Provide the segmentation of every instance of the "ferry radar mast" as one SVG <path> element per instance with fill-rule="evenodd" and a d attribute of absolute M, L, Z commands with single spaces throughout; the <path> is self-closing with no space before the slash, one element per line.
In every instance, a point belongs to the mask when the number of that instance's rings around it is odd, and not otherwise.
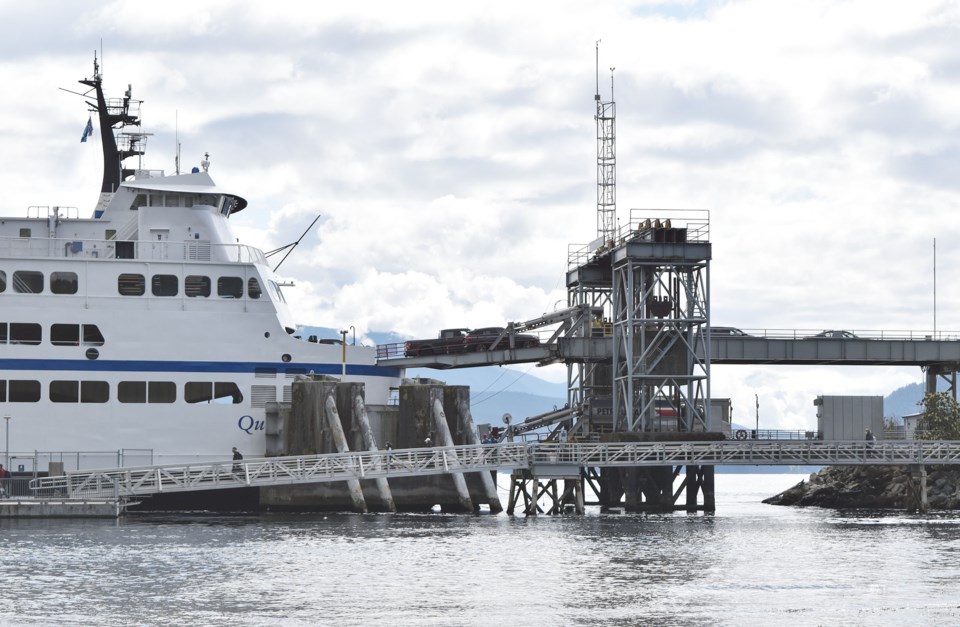
<path fill-rule="evenodd" d="M 80 83 L 95 90 L 96 102 L 88 101 L 89 109 L 98 113 L 103 159 L 103 173 L 101 194 L 117 192 L 120 183 L 129 176 L 133 175 L 135 171 L 121 168 L 123 160 L 131 156 L 140 156 L 144 155 L 143 144 L 146 133 L 128 133 L 128 138 L 119 149 L 113 132 L 114 128 L 121 130 L 127 126 L 140 126 L 139 109 L 143 101 L 132 99 L 132 86 L 129 85 L 122 99 L 106 99 L 102 87 L 102 76 L 95 51 L 93 77 L 86 79 L 80 79 Z"/>

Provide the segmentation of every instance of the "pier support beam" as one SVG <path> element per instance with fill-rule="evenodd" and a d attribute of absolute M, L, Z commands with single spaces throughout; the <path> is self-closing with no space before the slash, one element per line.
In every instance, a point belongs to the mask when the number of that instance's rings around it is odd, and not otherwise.
<path fill-rule="evenodd" d="M 712 513 L 716 511 L 714 484 L 714 466 L 687 465 L 685 469 L 685 478 L 678 491 L 686 491 L 686 511 L 691 514 L 700 511 Z M 703 497 L 703 505 L 698 505 L 698 497 L 701 493 Z"/>
<path fill-rule="evenodd" d="M 923 464 L 910 465 L 910 471 L 911 477 L 908 483 L 907 503 L 906 504 L 908 509 L 921 513 L 925 513 L 929 512 L 929 506 L 926 481 L 927 475 L 926 468 Z"/>
<path fill-rule="evenodd" d="M 448 447 L 454 446 L 453 440 L 442 404 L 441 399 L 434 397 L 432 406 L 433 426 L 437 442 L 443 446 Z M 461 507 L 470 512 L 474 509 L 472 502 L 463 472 L 456 471 L 452 471 L 450 475 L 453 480 L 459 499 Z"/>
<path fill-rule="evenodd" d="M 353 406 L 355 422 L 359 427 L 367 451 L 378 451 L 377 442 L 370 427 L 363 396 L 359 393 L 355 393 L 353 397 Z M 392 512 L 396 512 L 396 506 L 394 502 L 387 478 L 379 478 L 375 480 L 377 488 L 381 503 L 386 510 Z"/>
<path fill-rule="evenodd" d="M 349 448 L 336 405 L 335 399 L 331 389 L 325 396 L 323 413 L 327 427 L 339 453 L 349 452 Z M 355 511 L 364 513 L 368 512 L 359 479 L 351 479 L 346 482 Z"/>
<path fill-rule="evenodd" d="M 536 516 L 541 513 L 552 515 L 565 514 L 565 504 L 573 504 L 575 513 L 585 514 L 585 507 L 583 493 L 583 479 L 581 475 L 571 475 L 540 477 L 528 470 L 517 470 L 511 476 L 511 484 L 507 509 L 508 514 L 513 515 L 519 499 L 523 498 L 523 513 L 528 516 Z M 549 499 L 549 504 L 546 508 L 540 507 L 539 502 L 542 498 Z M 559 490 L 561 481 L 563 481 L 563 491 Z"/>
<path fill-rule="evenodd" d="M 479 437 L 469 406 L 469 403 L 462 399 L 459 405 L 459 415 L 460 419 L 459 423 L 462 427 L 464 443 L 469 444 L 481 444 Z M 490 513 L 495 514 L 502 512 L 503 508 L 498 495 L 496 484 L 490 472 L 480 472 L 479 475 L 482 483 L 484 494 L 489 505 Z"/>

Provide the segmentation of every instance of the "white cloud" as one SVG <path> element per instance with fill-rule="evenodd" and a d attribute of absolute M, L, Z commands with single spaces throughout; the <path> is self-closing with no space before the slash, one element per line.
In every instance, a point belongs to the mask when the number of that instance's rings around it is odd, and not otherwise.
<path fill-rule="evenodd" d="M 144 99 L 144 130 L 153 132 L 147 166 L 172 169 L 177 126 L 186 165 L 211 152 L 216 181 L 250 200 L 250 208 L 233 218 L 241 240 L 268 250 L 295 240 L 318 212 L 323 218 L 281 268 L 298 286 L 286 291 L 303 323 L 429 335 L 444 327 L 500 324 L 536 316 L 563 300 L 567 245 L 595 237 L 594 44 L 600 38 L 600 89 L 609 94 L 609 66 L 616 66 L 618 201 L 622 221 L 632 206 L 711 209 L 711 296 L 716 323 L 751 328 L 925 329 L 932 326 L 932 240 L 938 241 L 938 327 L 960 329 L 957 236 L 960 86 L 959 9 L 951 2 L 808 1 L 517 3 L 487 7 L 436 2 L 273 5 L 225 1 L 195 2 L 6 5 L 0 60 L 6 87 L 1 94 L 3 213 L 20 213 L 29 205 L 70 205 L 92 209 L 99 177 L 96 146 L 78 144 L 87 115 L 78 97 L 55 91 L 90 73 L 90 54 L 103 37 L 105 83 L 116 94 L 132 82 L 135 96 Z M 769 396 L 770 424 L 799 425 L 811 415 L 812 393 L 883 392 L 920 376 L 843 369 L 823 380 L 822 369 L 795 371 L 771 367 L 718 373 L 712 389 L 717 396 Z"/>

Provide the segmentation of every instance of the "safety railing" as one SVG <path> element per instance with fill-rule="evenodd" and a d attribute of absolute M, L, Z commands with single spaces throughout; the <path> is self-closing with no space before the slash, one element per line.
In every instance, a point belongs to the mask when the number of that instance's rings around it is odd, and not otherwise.
<path fill-rule="evenodd" d="M 852 329 L 846 330 L 803 329 L 783 329 L 769 328 L 757 329 L 728 327 L 715 324 L 712 339 L 732 340 L 756 338 L 763 339 L 810 340 L 856 340 L 955 341 L 960 339 L 960 331 L 905 330 Z"/>
<path fill-rule="evenodd" d="M 654 443 L 541 444 L 530 446 L 530 463 L 532 468 L 539 464 L 566 464 L 588 467 L 683 465 L 872 465 L 895 464 L 960 464 L 960 441 L 817 441 L 766 441 L 760 440 L 736 441 L 727 440 L 710 442 Z"/>
<path fill-rule="evenodd" d="M 960 441 L 800 441 L 727 440 L 706 442 L 560 443 L 510 443 L 407 449 L 219 462 L 70 472 L 63 476 L 33 479 L 29 485 L 36 497 L 67 498 L 124 498 L 171 492 L 313 483 L 496 470 L 530 469 L 535 475 L 538 466 L 619 467 L 683 465 L 811 465 L 960 464 Z"/>
<path fill-rule="evenodd" d="M 6 257 L 102 259 L 123 258 L 137 260 L 208 261 L 230 263 L 266 263 L 265 255 L 260 249 L 242 244 L 220 244 L 199 240 L 177 241 L 137 241 L 28 237 L 0 237 L 0 256 Z"/>
<path fill-rule="evenodd" d="M 504 445 L 474 445 L 272 458 L 184 465 L 170 465 L 134 468 L 122 468 L 70 473 L 57 477 L 37 478 L 30 483 L 37 497 L 80 498 L 122 498 L 160 493 L 339 481 L 442 474 L 453 472 L 473 472 L 525 466 L 527 462 L 526 445 L 517 443 Z"/>

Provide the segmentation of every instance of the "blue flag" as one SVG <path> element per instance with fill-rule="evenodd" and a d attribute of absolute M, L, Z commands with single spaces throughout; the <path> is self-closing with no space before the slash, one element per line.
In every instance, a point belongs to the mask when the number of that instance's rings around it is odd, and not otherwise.
<path fill-rule="evenodd" d="M 86 125 L 81 139 L 81 143 L 86 142 L 88 137 L 92 135 L 93 131 L 92 120 L 91 116 L 88 116 L 88 121 Z"/>

